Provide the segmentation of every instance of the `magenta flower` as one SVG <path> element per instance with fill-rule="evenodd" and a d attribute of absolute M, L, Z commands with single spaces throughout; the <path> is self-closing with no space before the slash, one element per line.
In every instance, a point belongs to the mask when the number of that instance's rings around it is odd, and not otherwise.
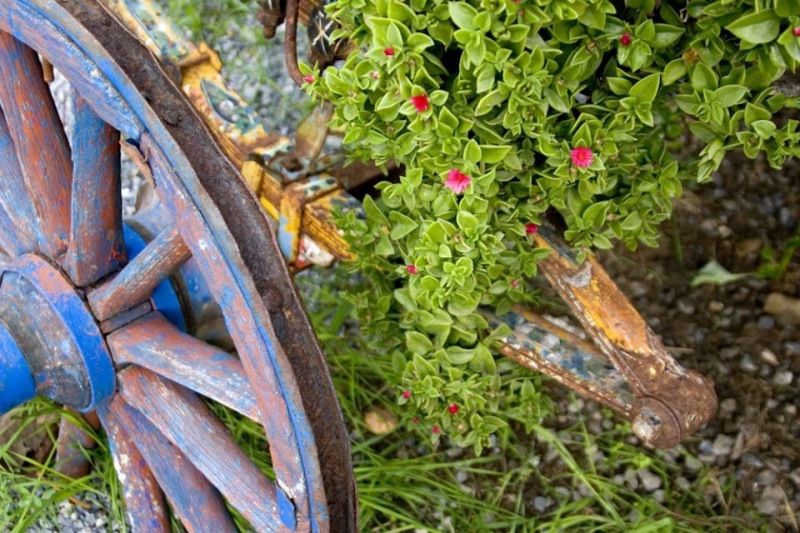
<path fill-rule="evenodd" d="M 307 75 L 303 77 L 303 81 L 310 84 L 311 82 L 312 84 L 315 80 L 315 77 L 312 75 Z"/>
<path fill-rule="evenodd" d="M 388 57 L 394 56 L 395 55 L 395 51 L 393 47 L 386 47 L 384 50 L 384 55 Z"/>
<path fill-rule="evenodd" d="M 519 284 L 517 280 L 511 280 L 510 285 L 511 287 L 515 289 L 517 288 Z"/>
<path fill-rule="evenodd" d="M 410 99 L 410 100 L 418 112 L 424 112 L 429 108 L 430 104 L 428 96 L 424 94 L 421 95 L 413 96 Z"/>
<path fill-rule="evenodd" d="M 402 398 L 404 399 L 408 399 L 411 397 L 411 393 L 410 390 L 404 390 L 402 393 Z"/>
<path fill-rule="evenodd" d="M 800 37 L 800 27 L 797 27 L 793 28 L 792 32 L 795 37 Z"/>
<path fill-rule="evenodd" d="M 526 224 L 525 225 L 525 231 L 526 235 L 532 235 L 538 232 L 539 227 L 537 224 L 533 223 L 528 223 Z M 573 156 L 573 162 L 575 162 L 574 155 Z"/>
<path fill-rule="evenodd" d="M 439 426 L 435 425 L 432 428 L 432 433 L 435 434 L 439 434 L 441 430 Z"/>
<path fill-rule="evenodd" d="M 456 194 L 461 194 L 468 188 L 471 182 L 471 178 L 459 170 L 457 169 L 451 169 L 448 174 L 444 185 Z"/>
<path fill-rule="evenodd" d="M 448 409 L 449 413 L 454 415 L 458 413 L 459 409 L 459 407 L 457 404 L 453 403 L 448 406 Z"/>
<path fill-rule="evenodd" d="M 418 273 L 418 270 L 416 266 L 412 264 L 410 264 L 406 266 L 406 269 L 408 273 L 413 275 Z"/>
<path fill-rule="evenodd" d="M 622 46 L 626 46 L 626 47 L 630 45 L 632 40 L 631 36 L 627 33 L 623 33 L 620 39 L 620 43 Z"/>
<path fill-rule="evenodd" d="M 573 164 L 578 167 L 585 168 L 589 167 L 592 164 L 594 157 L 593 153 L 591 149 L 587 147 L 578 147 L 571 150 L 571 159 Z"/>

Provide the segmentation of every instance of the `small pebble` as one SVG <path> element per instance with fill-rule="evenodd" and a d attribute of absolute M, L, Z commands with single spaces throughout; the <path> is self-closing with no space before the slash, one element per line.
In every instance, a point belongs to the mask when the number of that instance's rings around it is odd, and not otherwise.
<path fill-rule="evenodd" d="M 708 304 L 707 308 L 710 312 L 717 313 L 721 312 L 724 308 L 724 304 L 721 302 L 715 300 L 711 300 Z"/>
<path fill-rule="evenodd" d="M 773 516 L 778 515 L 781 511 L 785 497 L 783 492 L 779 486 L 772 486 L 765 489 L 761 496 L 756 504 L 758 511 L 763 514 L 769 516 Z"/>
<path fill-rule="evenodd" d="M 713 453 L 718 456 L 726 457 L 730 455 L 734 445 L 735 439 L 727 435 L 719 434 L 715 439 L 712 448 Z"/>
<path fill-rule="evenodd" d="M 740 363 L 740 367 L 743 371 L 750 372 L 755 372 L 758 368 L 756 364 L 753 362 L 752 358 L 748 353 L 742 356 Z"/>
<path fill-rule="evenodd" d="M 648 492 L 652 492 L 660 488 L 662 484 L 662 479 L 658 476 L 654 474 L 649 470 L 645 469 L 638 473 L 643 489 Z"/>
<path fill-rule="evenodd" d="M 779 362 L 776 355 L 772 351 L 768 349 L 764 349 L 760 354 L 762 361 L 772 366 L 778 366 Z"/>
<path fill-rule="evenodd" d="M 775 324 L 775 320 L 772 316 L 766 315 L 762 315 L 758 320 L 757 325 L 758 329 L 765 330 L 770 330 L 774 328 Z"/>
<path fill-rule="evenodd" d="M 554 502 L 551 498 L 547 497 L 538 496 L 534 498 L 534 507 L 536 511 L 542 513 L 546 511 Z"/>
<path fill-rule="evenodd" d="M 789 371 L 782 371 L 780 372 L 776 372 L 772 382 L 777 386 L 786 386 L 791 384 L 793 380 L 793 373 Z"/>
<path fill-rule="evenodd" d="M 766 469 L 761 471 L 758 475 L 756 479 L 756 483 L 763 487 L 768 487 L 776 484 L 778 480 L 778 473 L 771 469 Z"/>
<path fill-rule="evenodd" d="M 735 412 L 737 407 L 737 402 L 735 398 L 728 398 L 720 402 L 719 407 L 721 411 L 731 413 Z"/>

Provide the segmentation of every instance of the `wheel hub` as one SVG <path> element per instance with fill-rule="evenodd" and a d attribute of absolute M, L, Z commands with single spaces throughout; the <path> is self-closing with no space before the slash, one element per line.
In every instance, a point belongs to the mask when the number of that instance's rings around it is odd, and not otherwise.
<path fill-rule="evenodd" d="M 83 412 L 89 411 L 115 391 L 115 374 L 111 357 L 97 322 L 79 293 L 63 273 L 40 256 L 29 254 L 20 257 L 9 264 L 0 266 L 0 338 L 0 363 L 21 380 L 23 385 L 0 390 L 0 405 L 15 406 L 38 394 Z M 35 390 L 30 389 L 29 377 L 35 385 Z"/>

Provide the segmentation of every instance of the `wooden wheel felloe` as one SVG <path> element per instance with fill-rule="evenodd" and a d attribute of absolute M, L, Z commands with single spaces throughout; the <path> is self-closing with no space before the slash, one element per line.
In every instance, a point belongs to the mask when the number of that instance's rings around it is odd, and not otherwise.
<path fill-rule="evenodd" d="M 132 525 L 138 531 L 169 531 L 163 495 L 189 531 L 235 529 L 225 503 L 237 510 L 258 531 L 348 531 L 356 529 L 355 488 L 350 466 L 348 436 L 322 356 L 263 213 L 204 125 L 148 52 L 99 3 L 74 0 L 14 0 L 0 3 L 0 312 L 0 410 L 6 410 L 39 393 L 82 412 L 96 410 L 110 440 Z M 275 480 L 264 475 L 241 450 L 207 406 L 206 397 L 262 424 L 269 444 Z M 124 225 L 121 218 L 120 139 L 152 179 L 156 198 Z M 72 83 L 75 132 L 67 138 L 43 77 L 38 54 L 51 63 Z M 206 340 L 215 339 L 201 310 L 209 308 L 235 350 L 235 355 Z"/>

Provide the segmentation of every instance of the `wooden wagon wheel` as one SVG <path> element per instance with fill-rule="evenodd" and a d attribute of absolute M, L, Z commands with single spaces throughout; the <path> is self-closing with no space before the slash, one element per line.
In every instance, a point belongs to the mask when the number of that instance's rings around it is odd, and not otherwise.
<path fill-rule="evenodd" d="M 81 412 L 96 410 L 109 438 L 131 523 L 136 531 L 169 531 L 164 495 L 183 524 L 191 531 L 232 531 L 234 525 L 225 503 L 239 511 L 257 531 L 353 531 L 356 527 L 355 487 L 350 465 L 348 436 L 324 361 L 266 219 L 256 201 L 201 121 L 147 50 L 96 0 L 5 0 L 0 3 L 0 368 L 0 413 L 40 393 Z M 268 439 L 275 479 L 265 476 L 237 446 L 202 398 L 218 402 L 262 424 Z M 121 217 L 120 137 L 152 179 L 159 203 L 150 203 L 125 226 Z M 43 77 L 38 54 L 55 66 L 72 83 L 75 132 L 66 135 Z M 196 337 L 196 321 L 208 305 L 219 312 L 237 356 Z"/>

